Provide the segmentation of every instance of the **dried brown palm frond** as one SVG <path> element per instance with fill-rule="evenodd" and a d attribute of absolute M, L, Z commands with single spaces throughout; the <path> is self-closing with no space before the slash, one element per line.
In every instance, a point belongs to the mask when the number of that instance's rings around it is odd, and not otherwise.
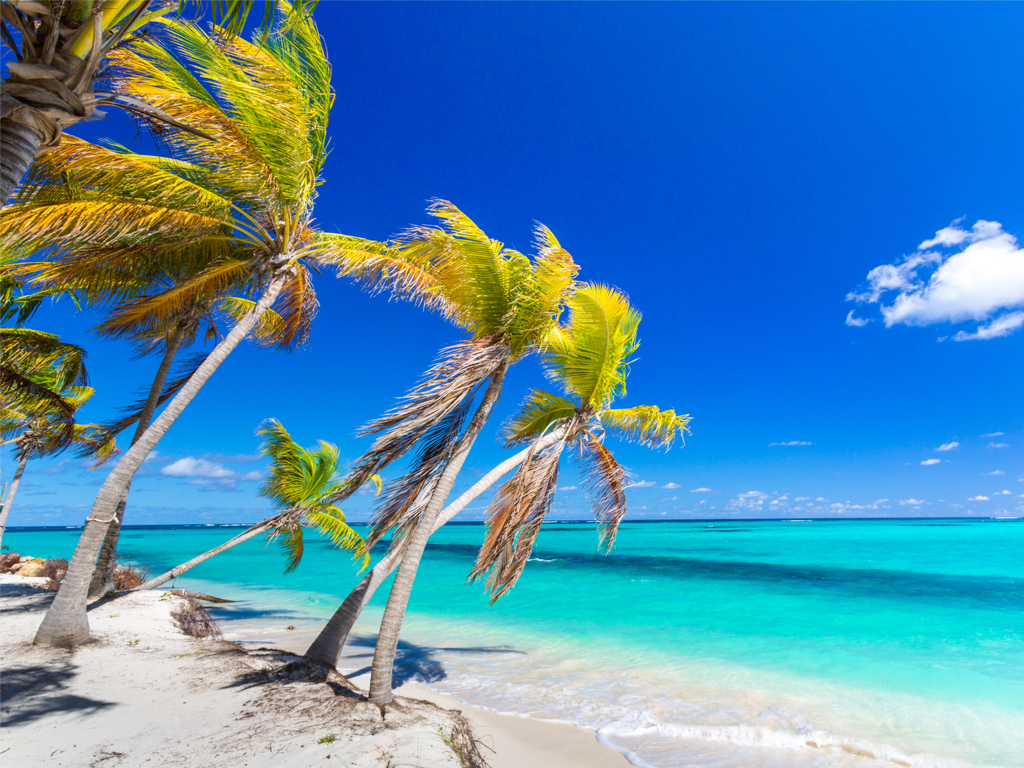
<path fill-rule="evenodd" d="M 593 509 L 600 537 L 600 545 L 607 553 L 613 545 L 617 532 L 617 527 L 627 510 L 625 489 L 629 479 L 626 470 L 615 458 L 613 454 L 592 435 L 587 432 L 580 441 L 580 466 L 583 475 L 582 482 Z"/>
<path fill-rule="evenodd" d="M 68 560 L 61 558 L 49 558 L 43 565 L 43 570 L 40 575 L 48 579 L 44 587 L 48 590 L 54 591 L 58 589 L 66 574 L 68 567 Z"/>
<path fill-rule="evenodd" d="M 403 456 L 474 393 L 481 384 L 489 379 L 508 358 L 508 347 L 492 336 L 460 342 L 443 349 L 439 360 L 426 373 L 422 381 L 412 390 L 400 399 L 399 404 L 381 418 L 372 422 L 359 431 L 360 436 L 381 433 L 349 476 L 349 482 L 334 501 L 339 501 L 349 496 L 371 476 Z"/>
<path fill-rule="evenodd" d="M 420 440 L 415 458 L 410 469 L 399 479 L 388 485 L 373 521 L 373 527 L 367 542 L 372 548 L 387 532 L 393 532 L 395 539 L 403 538 L 417 523 L 437 481 L 438 474 L 448 462 L 457 446 L 474 401 L 473 397 L 467 397 L 442 419 Z"/>
<path fill-rule="evenodd" d="M 146 581 L 149 573 L 147 568 L 119 564 L 115 566 L 114 575 L 114 583 L 115 591 L 119 592 L 132 590 Z"/>
<path fill-rule="evenodd" d="M 203 638 L 224 639 L 218 624 L 205 607 L 196 600 L 191 598 L 184 598 L 183 604 L 172 612 L 173 617 L 184 634 L 197 638 Z"/>
<path fill-rule="evenodd" d="M 550 509 L 557 484 L 559 460 L 566 443 L 564 439 L 528 457 L 516 474 L 502 485 L 490 507 L 487 522 L 487 533 L 468 580 L 476 580 L 488 574 L 486 585 L 492 604 L 512 588 L 523 571 L 546 514 Z"/>

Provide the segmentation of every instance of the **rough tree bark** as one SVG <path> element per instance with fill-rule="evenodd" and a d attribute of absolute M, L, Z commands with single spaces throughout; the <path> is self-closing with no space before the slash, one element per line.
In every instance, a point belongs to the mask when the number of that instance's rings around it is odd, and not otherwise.
<path fill-rule="evenodd" d="M 213 373 L 271 306 L 285 283 L 292 276 L 293 270 L 284 269 L 274 273 L 264 294 L 215 348 L 144 434 L 122 457 L 101 487 L 64 579 L 35 636 L 35 643 L 68 647 L 79 645 L 90 637 L 86 606 L 89 584 L 106 532 L 124 492 L 138 468 Z"/>
<path fill-rule="evenodd" d="M 382 705 L 392 701 L 392 673 L 401 628 L 418 567 L 428 539 L 473 443 L 484 425 L 499 395 L 508 366 L 507 360 L 493 376 L 481 403 L 461 439 L 451 459 L 442 472 L 434 492 L 420 520 L 409 537 L 385 610 L 377 640 L 371 671 L 369 702 Z"/>
<path fill-rule="evenodd" d="M 3 502 L 3 507 L 0 511 L 0 544 L 2 540 L 6 527 L 6 522 L 22 476 L 28 459 L 26 454 L 20 460 L 6 497 Z"/>
<path fill-rule="evenodd" d="M 114 572 L 116 561 L 116 551 L 130 487 L 129 483 L 106 533 L 97 563 L 93 572 L 89 590 L 89 596 L 99 596 L 114 590 Z M 180 329 L 175 331 L 168 341 L 161 362 L 154 379 L 130 445 L 134 446 L 149 427 L 169 372 L 183 341 L 184 333 Z"/>
<path fill-rule="evenodd" d="M 33 126 L 15 122 L 4 118 L 0 123 L 0 205 L 6 203 L 38 154 L 43 138 L 40 132 Z"/>
<path fill-rule="evenodd" d="M 403 550 L 398 548 L 392 550 L 373 567 L 345 599 L 305 653 L 306 657 L 337 668 L 341 660 L 344 647 L 357 619 L 378 588 L 398 566 Z M 521 464 L 532 451 L 541 450 L 562 438 L 563 430 L 559 429 L 544 437 L 535 444 L 524 449 L 495 467 L 439 514 L 431 532 L 435 533 L 508 472 Z"/>

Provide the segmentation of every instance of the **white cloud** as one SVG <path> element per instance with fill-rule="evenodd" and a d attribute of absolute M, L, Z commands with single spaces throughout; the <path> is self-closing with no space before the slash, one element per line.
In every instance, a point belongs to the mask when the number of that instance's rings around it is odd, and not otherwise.
<path fill-rule="evenodd" d="M 1005 474 L 1004 472 L 999 470 L 997 470 L 987 473 L 981 473 L 984 475 L 1001 475 Z"/>
<path fill-rule="evenodd" d="M 932 465 L 936 464 L 941 463 L 941 459 L 933 458 L 921 461 L 921 465 Z"/>
<path fill-rule="evenodd" d="M 1004 432 L 995 432 L 991 433 L 981 434 L 980 437 L 985 438 L 1000 437 L 1004 435 Z"/>
<path fill-rule="evenodd" d="M 845 320 L 845 325 L 852 327 L 863 327 L 872 321 L 870 319 L 854 317 L 854 310 L 851 310 L 848 314 Z"/>
<path fill-rule="evenodd" d="M 955 441 L 940 445 L 941 446 L 935 450 L 939 451 L 948 451 L 956 449 L 960 446 L 959 442 Z"/>
<path fill-rule="evenodd" d="M 796 496 L 795 501 L 799 502 L 812 500 L 810 498 L 810 497 L 797 497 Z"/>
<path fill-rule="evenodd" d="M 654 481 L 639 481 L 626 486 L 628 488 L 649 488 L 654 487 L 658 484 Z"/>
<path fill-rule="evenodd" d="M 980 496 L 973 497 L 968 499 L 968 501 L 987 501 L 991 500 L 987 496 L 979 495 Z"/>
<path fill-rule="evenodd" d="M 813 444 L 813 443 L 805 441 L 789 441 L 787 442 L 777 442 L 769 443 L 769 447 L 782 446 L 780 447 L 801 446 L 809 446 Z"/>
<path fill-rule="evenodd" d="M 1005 490 L 1000 492 L 997 492 L 993 495 L 1012 495 L 1010 491 L 1009 490 Z"/>
<path fill-rule="evenodd" d="M 255 470 L 244 473 L 239 473 L 216 462 L 189 456 L 161 468 L 160 473 L 166 476 L 178 478 L 192 478 L 188 484 L 202 486 L 202 490 L 222 490 L 233 491 L 238 490 L 237 482 L 262 480 L 264 473 L 260 470 Z"/>
<path fill-rule="evenodd" d="M 1007 336 L 1024 326 L 1024 312 L 1016 312 L 1004 315 L 992 321 L 989 325 L 980 327 L 975 333 L 968 333 L 964 331 L 958 331 L 953 338 L 956 341 L 979 340 L 985 340 Z"/>
<path fill-rule="evenodd" d="M 990 448 L 1005 448 L 1012 447 L 1007 443 L 1000 443 L 990 442 L 987 447 Z"/>
<path fill-rule="evenodd" d="M 954 340 L 991 339 L 1010 334 L 1024 325 L 1024 312 L 1005 312 L 1024 306 L 1024 250 L 1013 235 L 1004 232 L 1000 223 L 980 220 L 969 230 L 951 226 L 938 231 L 935 238 L 924 241 L 915 252 L 899 263 L 881 265 L 868 272 L 868 291 L 848 294 L 847 300 L 879 304 L 886 327 L 901 324 L 920 326 L 944 322 L 989 321 L 972 333 L 961 331 L 954 336 Z M 935 247 L 964 246 L 951 255 L 929 250 Z M 884 303 L 883 295 L 894 290 L 896 295 L 890 304 Z"/>
<path fill-rule="evenodd" d="M 712 489 L 704 487 L 700 487 L 702 488 L 691 489 L 690 493 L 707 493 L 712 492 Z"/>
<path fill-rule="evenodd" d="M 213 479 L 230 477 L 234 476 L 235 472 L 219 464 L 202 459 L 196 459 L 190 456 L 176 461 L 160 469 L 162 475 L 174 477 L 193 477 Z"/>
<path fill-rule="evenodd" d="M 683 487 L 673 482 L 669 482 L 660 488 L 665 489 L 674 490 Z"/>
<path fill-rule="evenodd" d="M 573 485 L 571 486 L 561 487 L 557 489 L 559 490 L 564 491 L 573 491 L 578 489 L 578 486 Z"/>
<path fill-rule="evenodd" d="M 910 505 L 919 506 L 925 503 L 923 500 L 917 500 L 913 498 L 904 500 L 900 500 L 898 503 L 901 505 Z"/>

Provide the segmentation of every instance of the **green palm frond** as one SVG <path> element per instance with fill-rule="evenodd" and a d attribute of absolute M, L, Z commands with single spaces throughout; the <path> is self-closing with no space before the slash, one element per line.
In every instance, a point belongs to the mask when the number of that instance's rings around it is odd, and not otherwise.
<path fill-rule="evenodd" d="M 640 316 L 622 294 L 606 286 L 591 284 L 575 292 L 569 300 L 570 317 L 568 323 L 561 333 L 548 335 L 548 361 L 554 378 L 584 403 L 596 410 L 602 409 L 624 393 L 629 368 L 630 358 L 638 347 L 637 332 Z"/>
<path fill-rule="evenodd" d="M 599 418 L 606 427 L 627 439 L 636 441 L 646 446 L 654 448 L 663 447 L 667 449 L 671 446 L 677 433 L 681 440 L 685 438 L 685 433 L 689 431 L 687 425 L 691 419 L 689 415 L 678 415 L 672 410 L 662 410 L 655 406 L 635 406 L 631 408 L 619 409 L 606 409 L 599 412 Z"/>
<path fill-rule="evenodd" d="M 287 345 L 286 339 L 288 330 L 284 318 L 272 309 L 267 309 L 260 320 L 250 333 L 253 339 L 262 344 L 278 346 L 284 349 Z M 221 310 L 234 319 L 239 320 L 256 305 L 255 301 L 239 297 L 229 296 L 221 300 L 220 305 Z"/>
<path fill-rule="evenodd" d="M 369 553 L 365 542 L 359 534 L 346 524 L 343 512 L 337 506 L 330 505 L 312 508 L 305 514 L 305 520 L 309 526 L 327 535 L 338 548 L 352 552 L 355 559 L 359 561 L 364 568 L 369 562 Z"/>
<path fill-rule="evenodd" d="M 503 437 L 508 446 L 521 444 L 534 440 L 548 431 L 555 423 L 572 417 L 577 411 L 577 406 L 572 402 L 562 397 L 540 390 L 533 390 L 515 414 L 503 428 Z"/>

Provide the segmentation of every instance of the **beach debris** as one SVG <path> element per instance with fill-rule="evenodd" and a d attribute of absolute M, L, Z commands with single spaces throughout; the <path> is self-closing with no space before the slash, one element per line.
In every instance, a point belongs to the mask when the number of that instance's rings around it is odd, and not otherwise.
<path fill-rule="evenodd" d="M 61 558 L 49 558 L 43 565 L 43 571 L 41 575 L 49 579 L 43 588 L 54 591 L 58 589 L 65 576 L 69 566 L 68 560 Z"/>
<path fill-rule="evenodd" d="M 21 559 L 21 555 L 16 552 L 10 552 L 0 555 L 0 571 L 7 571 L 15 564 L 20 563 Z"/>
<path fill-rule="evenodd" d="M 184 598 L 182 605 L 171 612 L 172 616 L 184 634 L 197 638 L 205 638 L 222 639 L 223 637 L 220 627 L 204 606 L 192 598 Z"/>
<path fill-rule="evenodd" d="M 116 593 L 131 590 L 143 583 L 148 576 L 148 569 L 124 564 L 116 564 L 114 571 L 114 585 Z"/>
<path fill-rule="evenodd" d="M 289 625 L 287 628 L 287 630 L 295 630 L 295 625 Z"/>

